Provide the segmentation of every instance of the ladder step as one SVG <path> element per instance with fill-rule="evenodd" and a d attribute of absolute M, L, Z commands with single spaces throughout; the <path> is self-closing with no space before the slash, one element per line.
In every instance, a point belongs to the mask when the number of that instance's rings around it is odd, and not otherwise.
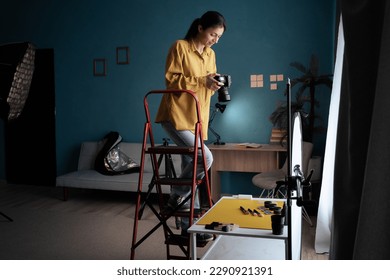
<path fill-rule="evenodd" d="M 186 256 L 182 256 L 168 255 L 167 259 L 170 260 L 187 260 L 190 259 Z"/>
<path fill-rule="evenodd" d="M 152 154 L 193 154 L 195 148 L 193 147 L 189 147 L 171 146 L 157 146 L 153 147 L 149 147 L 146 151 L 147 153 Z"/>
<path fill-rule="evenodd" d="M 176 211 L 170 216 L 181 217 L 188 217 L 190 216 L 190 212 L 188 208 L 187 211 L 180 211 L 180 209 Z M 194 209 L 193 219 L 194 218 L 199 218 L 208 210 L 206 209 Z M 161 213 L 162 218 L 163 217 L 167 217 L 167 214 L 170 214 L 168 213 Z"/>
<path fill-rule="evenodd" d="M 156 180 L 156 183 L 158 183 L 161 185 L 192 185 L 192 179 L 184 178 L 161 178 L 158 180 Z M 200 180 L 196 180 L 196 185 L 200 185 L 202 182 L 201 178 Z"/>

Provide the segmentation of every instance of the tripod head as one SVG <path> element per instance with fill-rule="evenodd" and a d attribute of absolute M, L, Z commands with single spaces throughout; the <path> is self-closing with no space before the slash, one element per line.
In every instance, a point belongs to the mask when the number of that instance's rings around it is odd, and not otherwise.
<path fill-rule="evenodd" d="M 163 138 L 163 146 L 169 146 L 169 143 L 170 139 L 168 138 Z"/>

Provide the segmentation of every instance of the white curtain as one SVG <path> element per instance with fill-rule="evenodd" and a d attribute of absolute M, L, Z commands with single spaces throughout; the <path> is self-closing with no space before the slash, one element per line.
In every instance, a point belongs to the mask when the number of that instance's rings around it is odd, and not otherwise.
<path fill-rule="evenodd" d="M 328 126 L 326 144 L 324 159 L 321 191 L 318 209 L 315 242 L 315 249 L 316 253 L 328 253 L 330 248 L 331 234 L 331 229 L 333 202 L 334 171 L 338 120 L 339 112 L 342 71 L 344 52 L 344 39 L 342 18 L 340 18 L 338 33 L 336 59 L 333 82 L 328 122 Z"/>

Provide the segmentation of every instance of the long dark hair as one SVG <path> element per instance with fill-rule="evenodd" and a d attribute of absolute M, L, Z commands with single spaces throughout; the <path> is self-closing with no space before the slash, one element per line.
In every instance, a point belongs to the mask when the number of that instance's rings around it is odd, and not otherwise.
<path fill-rule="evenodd" d="M 206 29 L 210 27 L 216 27 L 214 26 L 223 27 L 225 32 L 226 30 L 226 23 L 225 19 L 221 13 L 214 11 L 209 11 L 204 14 L 203 14 L 201 18 L 198 18 L 193 21 L 184 39 L 188 40 L 192 39 L 196 37 L 198 33 L 198 26 L 200 25 L 204 29 Z"/>

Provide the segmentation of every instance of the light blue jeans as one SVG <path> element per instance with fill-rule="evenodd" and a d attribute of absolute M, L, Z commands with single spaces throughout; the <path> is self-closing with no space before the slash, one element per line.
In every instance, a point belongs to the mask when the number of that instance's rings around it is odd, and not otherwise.
<path fill-rule="evenodd" d="M 194 146 L 195 137 L 194 133 L 189 130 L 176 130 L 174 126 L 169 122 L 164 122 L 160 124 L 169 136 L 172 141 L 178 146 Z M 193 174 L 193 157 L 189 155 L 181 155 L 182 162 L 181 165 L 181 171 L 180 178 L 192 178 Z M 171 195 L 175 194 L 183 197 L 187 197 L 191 192 L 192 185 L 184 186 L 172 186 Z M 197 171 L 196 175 L 197 179 L 202 179 L 205 175 L 205 171 L 203 165 L 203 156 L 200 149 L 198 153 Z M 212 164 L 213 160 L 213 156 L 211 152 L 205 144 L 204 149 L 206 160 L 206 167 L 208 171 Z M 188 229 L 188 219 L 182 219 L 182 229 Z M 200 208 L 199 196 L 196 194 L 194 208 Z M 197 139 L 198 143 L 199 148 L 202 140 Z"/>

